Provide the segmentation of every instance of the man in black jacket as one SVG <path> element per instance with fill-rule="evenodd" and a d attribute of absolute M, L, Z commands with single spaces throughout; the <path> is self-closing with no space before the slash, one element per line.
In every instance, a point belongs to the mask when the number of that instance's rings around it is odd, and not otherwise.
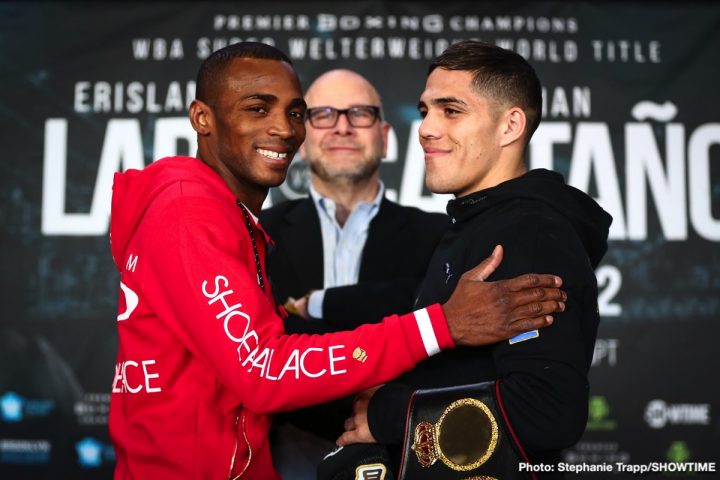
<path fill-rule="evenodd" d="M 411 310 L 417 288 L 424 275 L 429 259 L 441 236 L 451 224 L 447 216 L 398 205 L 385 197 L 379 170 L 381 159 L 386 155 L 389 126 L 382 118 L 382 105 L 378 92 L 365 78 L 350 70 L 332 70 L 318 77 L 304 95 L 308 106 L 306 139 L 300 150 L 301 157 L 308 162 L 311 174 L 310 197 L 281 203 L 261 213 L 260 222 L 277 244 L 268 257 L 268 270 L 277 302 L 295 313 L 285 320 L 286 333 L 321 333 L 352 329 L 372 319 L 381 320 L 385 315 Z M 276 416 L 273 437 L 273 456 L 278 470 L 287 479 L 315 478 L 315 467 L 324 454 L 332 449 L 334 440 L 342 431 L 342 423 L 351 410 L 351 398 L 341 401 Z"/>
<path fill-rule="evenodd" d="M 498 384 L 496 401 L 505 413 L 506 428 L 516 433 L 518 446 L 530 462 L 553 464 L 560 459 L 560 450 L 574 444 L 583 433 L 587 418 L 588 376 L 599 319 L 595 269 L 606 251 L 610 216 L 587 195 L 565 184 L 561 175 L 545 170 L 526 171 L 524 151 L 541 118 L 541 85 L 532 67 L 518 54 L 480 42 L 466 41 L 453 45 L 433 62 L 418 106 L 423 119 L 419 132 L 425 156 L 427 187 L 434 192 L 456 195 L 446 208 L 454 223 L 434 253 L 419 291 L 417 306 L 449 298 L 461 275 L 500 244 L 504 247 L 505 259 L 490 279 L 508 278 L 526 271 L 551 271 L 563 277 L 568 294 L 566 309 L 549 329 L 531 331 L 507 341 L 481 348 L 461 348 L 429 359 L 390 384 L 361 393 L 356 401 L 354 415 L 345 422 L 346 431 L 338 440 L 339 445 L 378 441 L 391 447 L 402 445 L 410 396 L 415 389 L 444 387 L 493 380 Z"/>

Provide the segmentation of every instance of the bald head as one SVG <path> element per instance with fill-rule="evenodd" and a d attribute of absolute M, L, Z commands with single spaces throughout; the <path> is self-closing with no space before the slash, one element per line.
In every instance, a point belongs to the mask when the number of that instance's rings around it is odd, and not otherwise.
<path fill-rule="evenodd" d="M 389 127 L 382 119 L 381 113 L 370 126 L 354 126 L 348 118 L 348 109 L 355 107 L 370 107 L 381 110 L 380 96 L 374 86 L 362 76 L 350 70 L 339 69 L 329 71 L 319 76 L 306 91 L 305 98 L 309 111 L 323 107 L 328 107 L 344 113 L 337 115 L 335 126 L 323 128 L 314 127 L 312 122 L 308 122 L 306 139 L 300 151 L 302 158 L 308 161 L 311 172 L 311 179 L 316 189 L 325 195 L 332 195 L 334 190 L 345 191 L 356 186 L 371 192 L 377 191 L 379 164 L 386 152 Z M 354 116 L 352 121 L 356 125 L 361 124 Z"/>
<path fill-rule="evenodd" d="M 380 96 L 374 86 L 358 73 L 345 69 L 331 70 L 319 76 L 310 86 L 306 92 L 305 99 L 308 107 L 327 106 L 333 106 L 337 108 L 336 103 L 349 95 L 357 99 L 355 102 L 364 104 L 381 106 Z"/>

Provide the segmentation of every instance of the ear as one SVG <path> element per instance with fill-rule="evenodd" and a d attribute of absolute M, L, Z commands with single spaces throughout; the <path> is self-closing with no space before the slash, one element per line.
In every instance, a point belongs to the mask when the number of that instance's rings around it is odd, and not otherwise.
<path fill-rule="evenodd" d="M 390 126 L 387 122 L 382 122 L 382 139 L 383 143 L 382 154 L 382 158 L 385 158 L 387 154 L 388 142 L 388 138 L 389 134 Z"/>
<path fill-rule="evenodd" d="M 503 113 L 500 123 L 501 133 L 500 146 L 505 147 L 515 142 L 520 141 L 524 138 L 526 127 L 526 116 L 523 110 L 518 107 L 512 107 Z"/>
<path fill-rule="evenodd" d="M 192 101 L 189 110 L 189 119 L 194 130 L 200 135 L 206 136 L 210 134 L 213 129 L 214 116 L 212 110 L 208 104 L 196 99 Z"/>

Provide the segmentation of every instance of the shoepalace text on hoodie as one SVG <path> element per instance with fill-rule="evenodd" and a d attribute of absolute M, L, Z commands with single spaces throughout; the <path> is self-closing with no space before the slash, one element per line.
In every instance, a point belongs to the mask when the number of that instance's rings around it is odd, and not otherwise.
<path fill-rule="evenodd" d="M 320 336 L 286 335 L 264 271 L 267 236 L 254 219 L 246 220 L 236 198 L 218 174 L 197 158 L 173 157 L 157 161 L 145 169 L 116 174 L 113 189 L 111 229 L 112 254 L 121 276 L 118 318 L 119 345 L 111 396 L 110 431 L 117 458 L 115 479 L 221 479 L 225 478 L 276 479 L 266 439 L 272 413 L 327 401 L 390 380 L 436 352 L 454 346 L 442 310 L 437 303 L 404 316 L 389 316 L 380 324 L 363 326 L 353 331 Z M 258 262 L 265 287 L 258 286 Z M 249 232 L 254 234 L 256 256 Z"/>

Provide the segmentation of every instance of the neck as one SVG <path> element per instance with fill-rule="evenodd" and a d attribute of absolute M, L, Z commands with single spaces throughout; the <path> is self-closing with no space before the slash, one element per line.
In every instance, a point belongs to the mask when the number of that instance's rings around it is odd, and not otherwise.
<path fill-rule="evenodd" d="M 222 179 L 237 199 L 239 199 L 255 216 L 259 216 L 261 209 L 270 188 L 248 182 L 241 179 L 234 175 L 223 163 L 208 161 L 203 157 L 202 152 L 199 148 L 197 157 L 217 173 Z"/>
<path fill-rule="evenodd" d="M 498 162 L 497 167 L 488 172 L 476 183 L 466 190 L 454 193 L 456 198 L 461 197 L 483 190 L 494 187 L 504 182 L 519 177 L 528 171 L 521 157 L 518 161 L 510 162 L 506 162 L 502 160 Z"/>
<path fill-rule="evenodd" d="M 264 202 L 267 196 L 268 189 L 263 189 L 263 191 L 250 194 L 246 191 L 232 191 L 236 196 L 250 211 L 253 215 L 257 217 L 259 216 Z"/>
<path fill-rule="evenodd" d="M 360 181 L 355 181 L 347 179 L 339 179 L 331 181 L 325 181 L 314 175 L 311 178 L 312 184 L 315 190 L 321 195 L 332 200 L 336 206 L 336 221 L 342 226 L 350 215 L 359 202 L 372 202 L 378 193 L 380 185 L 379 180 L 379 174 L 376 172 L 368 178 Z"/>

